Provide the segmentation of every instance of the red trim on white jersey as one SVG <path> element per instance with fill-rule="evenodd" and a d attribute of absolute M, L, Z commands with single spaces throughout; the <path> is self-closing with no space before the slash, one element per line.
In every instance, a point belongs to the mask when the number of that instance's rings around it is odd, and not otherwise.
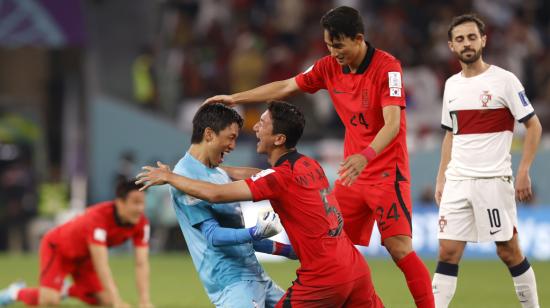
<path fill-rule="evenodd" d="M 459 110 L 451 112 L 452 114 L 456 114 L 458 127 L 456 134 L 472 134 L 493 133 L 507 131 L 513 132 L 514 128 L 514 118 L 509 109 L 507 108 L 499 108 L 497 109 L 487 109 L 465 110 Z"/>

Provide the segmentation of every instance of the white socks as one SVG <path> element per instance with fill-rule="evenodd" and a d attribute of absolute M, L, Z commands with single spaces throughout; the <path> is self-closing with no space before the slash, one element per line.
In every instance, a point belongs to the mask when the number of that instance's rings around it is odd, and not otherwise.
<path fill-rule="evenodd" d="M 432 281 L 432 290 L 434 295 L 435 305 L 436 308 L 447 308 L 455 293 L 457 284 L 458 266 L 457 264 L 453 264 L 439 261 Z"/>
<path fill-rule="evenodd" d="M 435 308 L 447 308 L 449 304 L 453 297 L 456 290 L 457 280 L 457 276 L 450 276 L 442 274 L 435 273 L 433 277 L 432 284 L 432 288 L 434 296 L 435 304 Z"/>
<path fill-rule="evenodd" d="M 523 308 L 539 308 L 538 296 L 535 275 L 533 270 L 526 258 L 525 258 L 523 262 L 509 269 L 512 276 L 513 281 L 517 296 Z"/>

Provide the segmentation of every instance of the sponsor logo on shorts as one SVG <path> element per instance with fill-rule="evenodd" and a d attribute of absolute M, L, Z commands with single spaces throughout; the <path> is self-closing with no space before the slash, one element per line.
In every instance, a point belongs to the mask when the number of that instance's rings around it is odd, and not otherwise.
<path fill-rule="evenodd" d="M 493 235 L 503 230 L 500 229 L 495 231 L 490 231 L 490 235 Z"/>
<path fill-rule="evenodd" d="M 440 216 L 440 218 L 438 222 L 438 224 L 440 229 L 440 233 L 444 232 L 444 229 L 447 224 L 447 219 L 446 221 L 445 216 Z"/>

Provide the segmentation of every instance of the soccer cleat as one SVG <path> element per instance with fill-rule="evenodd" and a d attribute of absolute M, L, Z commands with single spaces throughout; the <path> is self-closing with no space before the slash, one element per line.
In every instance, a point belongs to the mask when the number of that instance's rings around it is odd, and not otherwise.
<path fill-rule="evenodd" d="M 26 287 L 26 283 L 22 281 L 16 281 L 8 286 L 8 287 L 0 291 L 0 306 L 6 306 L 14 302 L 15 302 L 18 293 L 21 289 Z"/>

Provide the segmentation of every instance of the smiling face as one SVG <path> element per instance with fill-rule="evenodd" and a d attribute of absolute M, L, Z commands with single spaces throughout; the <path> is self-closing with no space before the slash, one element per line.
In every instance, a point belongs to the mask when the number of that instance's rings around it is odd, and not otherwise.
<path fill-rule="evenodd" d="M 486 44 L 486 35 L 481 35 L 478 27 L 475 22 L 466 22 L 456 26 L 452 30 L 452 40 L 448 42 L 449 47 L 453 53 L 457 56 L 460 61 L 466 64 L 471 64 L 481 59 L 482 51 Z"/>
<path fill-rule="evenodd" d="M 262 154 L 269 154 L 274 147 L 276 136 L 277 135 L 273 135 L 273 124 L 271 116 L 268 109 L 261 116 L 259 122 L 256 123 L 253 128 L 254 131 L 258 140 L 257 147 L 257 153 Z"/>
<path fill-rule="evenodd" d="M 216 167 L 223 163 L 224 155 L 234 150 L 236 145 L 236 141 L 239 133 L 239 125 L 234 122 L 222 130 L 217 134 L 213 130 L 208 127 L 205 131 L 205 135 L 207 155 L 208 161 L 210 166 Z"/>
<path fill-rule="evenodd" d="M 361 56 L 361 47 L 365 37 L 361 34 L 357 34 L 353 39 L 342 35 L 338 37 L 331 37 L 329 32 L 325 28 L 324 33 L 324 40 L 327 47 L 331 56 L 335 58 L 338 63 L 342 66 L 353 64 L 359 62 L 357 61 Z"/>

